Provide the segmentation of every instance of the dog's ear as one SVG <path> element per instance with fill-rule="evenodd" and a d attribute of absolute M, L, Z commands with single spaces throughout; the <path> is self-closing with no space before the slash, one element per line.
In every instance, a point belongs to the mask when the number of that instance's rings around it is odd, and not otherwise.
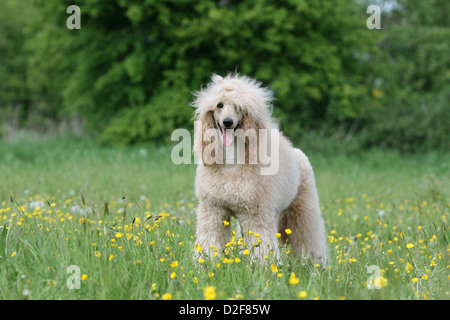
<path fill-rule="evenodd" d="M 211 111 L 205 113 L 203 117 L 195 122 L 194 133 L 194 152 L 201 157 L 203 165 L 207 166 L 212 165 L 218 164 L 220 160 L 222 155 L 221 151 L 221 147 L 214 124 L 214 117 Z"/>
<path fill-rule="evenodd" d="M 262 122 L 260 118 L 258 117 L 253 116 L 250 112 L 244 111 L 241 126 L 243 130 L 253 129 L 257 131 L 260 129 L 265 129 L 265 127 Z"/>
<path fill-rule="evenodd" d="M 258 157 L 258 144 L 262 143 L 261 139 L 265 140 L 261 134 L 261 130 L 266 128 L 263 123 L 259 118 L 252 116 L 252 114 L 248 112 L 244 112 L 243 117 L 241 123 L 241 127 L 245 136 L 245 153 L 246 159 L 246 163 L 252 164 L 256 164 Z"/>

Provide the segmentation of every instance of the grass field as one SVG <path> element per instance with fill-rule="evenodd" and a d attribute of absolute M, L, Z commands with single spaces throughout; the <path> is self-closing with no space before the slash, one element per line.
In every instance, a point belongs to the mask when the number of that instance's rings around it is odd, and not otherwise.
<path fill-rule="evenodd" d="M 355 154 L 323 154 L 307 152 L 314 167 L 328 239 L 329 257 L 328 266 L 322 267 L 293 258 L 288 247 L 282 248 L 282 262 L 277 262 L 269 257 L 266 264 L 251 263 L 247 254 L 258 241 L 256 234 L 251 245 L 234 236 L 228 245 L 227 254 L 197 261 L 192 252 L 199 249 L 195 243 L 195 214 L 197 203 L 193 190 L 195 165 L 173 165 L 170 158 L 171 146 L 114 149 L 98 147 L 88 141 L 65 140 L 3 141 L 0 146 L 0 299 L 299 299 L 449 299 L 449 250 L 450 168 L 447 154 L 438 153 L 403 156 L 391 151 L 371 151 Z"/>

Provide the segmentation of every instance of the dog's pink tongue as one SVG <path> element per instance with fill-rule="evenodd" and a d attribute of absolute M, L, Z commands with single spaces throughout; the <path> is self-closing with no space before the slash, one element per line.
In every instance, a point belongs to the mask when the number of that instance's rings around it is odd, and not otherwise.
<path fill-rule="evenodd" d="M 223 132 L 223 145 L 228 146 L 230 146 L 233 142 L 233 137 L 234 129 L 224 129 Z"/>

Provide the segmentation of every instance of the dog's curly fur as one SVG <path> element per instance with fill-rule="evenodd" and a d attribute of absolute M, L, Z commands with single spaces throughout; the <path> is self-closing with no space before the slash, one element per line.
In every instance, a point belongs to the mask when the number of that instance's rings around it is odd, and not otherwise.
<path fill-rule="evenodd" d="M 293 147 L 287 138 L 278 132 L 278 127 L 272 116 L 273 93 L 254 79 L 236 74 L 230 74 L 225 77 L 213 75 L 210 83 L 196 94 L 192 106 L 196 108 L 195 113 L 196 122 L 195 127 L 194 150 L 204 161 L 197 166 L 195 191 L 199 201 L 197 216 L 197 243 L 207 251 L 212 245 L 217 251 L 222 252 L 230 238 L 230 225 L 224 225 L 224 221 L 229 221 L 232 216 L 238 220 L 240 232 L 244 238 L 249 237 L 249 231 L 259 234 L 260 246 L 254 249 L 255 257 L 263 259 L 272 251 L 275 257 L 279 257 L 279 248 L 276 233 L 280 233 L 282 243 L 288 241 L 297 255 L 310 257 L 314 262 L 324 264 L 326 257 L 325 229 L 320 209 L 313 171 L 308 159 L 302 151 Z M 230 135 L 225 135 L 224 118 L 233 123 L 230 130 L 243 129 L 276 129 L 279 146 L 279 171 L 272 175 L 262 175 L 260 170 L 263 165 L 259 158 L 256 163 L 232 164 L 211 163 L 205 148 L 211 143 L 221 146 L 216 150 L 218 158 L 225 157 L 225 143 L 230 144 Z M 245 145 L 247 158 L 252 144 L 246 141 Z M 212 132 L 215 139 L 205 138 L 207 131 Z M 256 239 L 245 239 L 249 245 Z M 286 234 L 285 229 L 292 229 L 292 234 Z M 239 139 L 239 135 L 235 134 L 232 138 Z"/>

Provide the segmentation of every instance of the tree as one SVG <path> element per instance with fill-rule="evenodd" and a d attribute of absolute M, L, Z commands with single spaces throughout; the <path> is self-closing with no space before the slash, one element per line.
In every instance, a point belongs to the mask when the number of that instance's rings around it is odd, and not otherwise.
<path fill-rule="evenodd" d="M 2 126 L 5 135 L 9 130 L 17 130 L 27 111 L 30 97 L 27 85 L 26 70 L 27 72 L 26 63 L 27 55 L 24 49 L 24 45 L 26 37 L 28 22 L 34 11 L 25 5 L 24 9 L 20 4 L 15 1 L 9 0 L 4 0 L 0 12 L 0 111 L 2 114 L 2 121 L 0 129 L 0 138 L 2 135 Z"/>
<path fill-rule="evenodd" d="M 363 105 L 363 98 L 367 92 L 365 70 L 369 64 L 366 58 L 374 38 L 365 27 L 365 13 L 356 3 L 343 0 L 311 1 L 307 0 L 209 1 L 194 2 L 190 1 L 83 1 L 76 3 L 81 8 L 82 29 L 69 31 L 65 29 L 65 10 L 70 1 L 39 1 L 44 27 L 35 38 L 36 56 L 52 52 L 55 59 L 43 62 L 33 73 L 46 78 L 39 82 L 48 87 L 60 88 L 65 113 L 81 112 L 89 121 L 90 129 L 109 143 L 135 143 L 145 141 L 168 139 L 173 128 L 190 126 L 192 111 L 188 105 L 192 98 L 191 93 L 207 81 L 213 72 L 223 74 L 235 70 L 257 78 L 274 90 L 277 100 L 275 113 L 282 121 L 288 134 L 295 135 L 322 122 L 326 118 L 336 121 L 357 117 Z"/>
<path fill-rule="evenodd" d="M 381 40 L 382 54 L 379 58 L 378 67 L 381 71 L 377 91 L 383 94 L 372 107 L 368 109 L 367 123 L 363 133 L 364 146 L 390 147 L 403 151 L 425 151 L 439 148 L 447 151 L 450 146 L 450 140 L 447 127 L 450 120 L 448 113 L 448 103 L 450 99 L 450 42 L 450 29 L 448 17 L 450 10 L 450 5 L 448 1 L 435 0 L 423 1 L 401 0 L 395 9 L 387 14 L 387 19 L 386 29 Z"/>

